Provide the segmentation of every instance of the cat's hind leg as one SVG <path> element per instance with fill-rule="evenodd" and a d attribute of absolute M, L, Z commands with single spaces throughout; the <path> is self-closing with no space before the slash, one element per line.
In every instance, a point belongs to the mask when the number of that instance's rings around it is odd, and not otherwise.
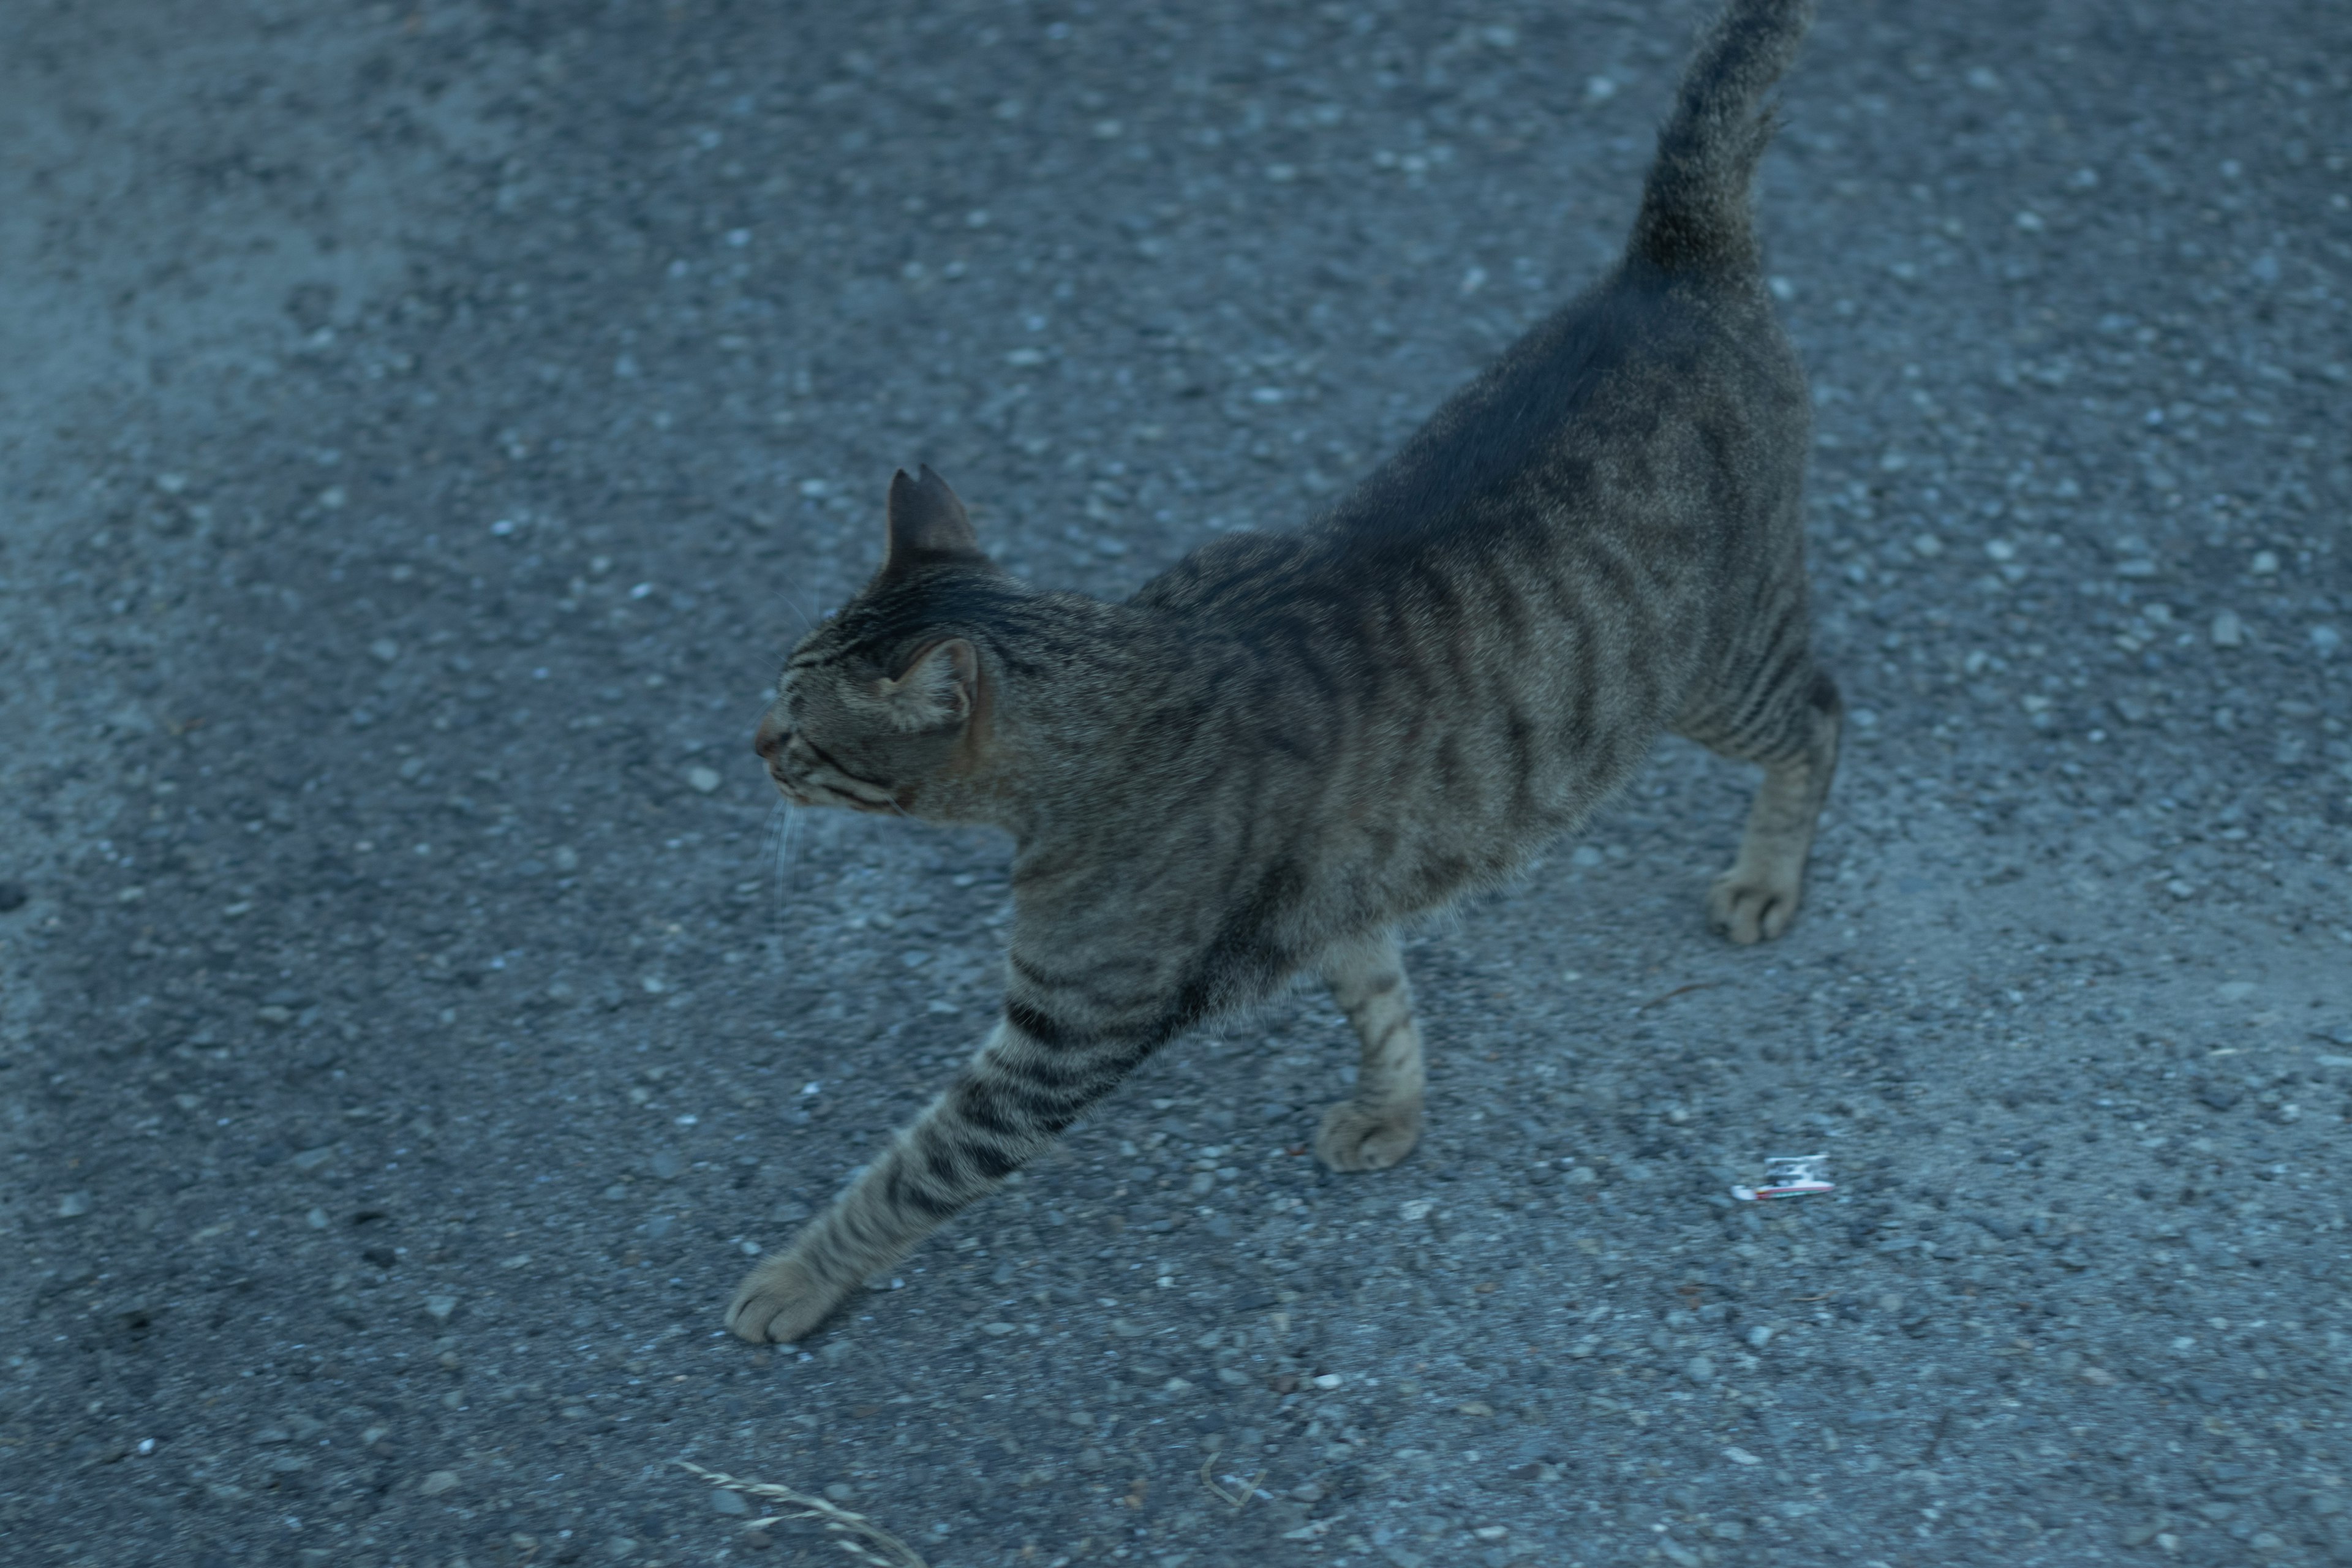
<path fill-rule="evenodd" d="M 1318 1157 L 1335 1172 L 1381 1170 L 1399 1163 L 1416 1144 L 1422 1129 L 1425 1075 L 1422 1040 L 1400 949 L 1392 933 L 1385 932 L 1337 944 L 1324 955 L 1319 969 L 1335 1000 L 1354 1028 L 1361 1047 L 1355 1093 L 1328 1109 L 1314 1145 Z"/>
<path fill-rule="evenodd" d="M 1706 900 L 1710 923 L 1731 941 L 1741 945 L 1779 937 L 1787 930 L 1800 907 L 1811 845 L 1837 762 L 1843 708 L 1836 684 L 1802 656 L 1771 685 L 1751 695 L 1746 720 L 1725 733 L 1696 732 L 1692 736 L 1725 755 L 1762 764 L 1766 774 L 1749 812 L 1740 847 L 1732 867 L 1715 879 Z"/>

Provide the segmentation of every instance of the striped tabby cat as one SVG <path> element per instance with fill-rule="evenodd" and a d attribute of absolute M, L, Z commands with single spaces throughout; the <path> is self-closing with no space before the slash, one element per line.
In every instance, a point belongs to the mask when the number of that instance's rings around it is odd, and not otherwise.
<path fill-rule="evenodd" d="M 1414 1147 L 1423 1123 L 1423 1051 L 1394 930 L 1507 874 L 1589 816 L 1669 730 L 1765 771 L 1735 864 L 1712 885 L 1709 916 L 1735 943 L 1778 936 L 1790 923 L 1838 746 L 1840 697 L 1811 653 L 1800 512 L 1810 413 L 1803 375 L 1761 283 L 1748 189 L 1770 129 L 1763 98 L 1792 57 L 1811 16 L 1807 0 L 1735 0 L 1703 39 L 1660 142 L 1625 256 L 1596 288 L 1530 332 L 1329 514 L 1300 533 L 1229 536 L 1198 551 L 1121 605 L 1035 588 L 992 564 L 950 489 L 929 470 L 890 485 L 887 562 L 867 587 L 790 656 L 755 747 L 793 802 L 1002 826 L 1017 841 L 1003 1016 L 952 1084 L 831 1207 L 744 1280 L 726 1321 L 748 1341 L 796 1341 L 850 1292 L 1033 1157 L 1155 1049 L 1202 1020 L 1257 1002 L 1304 971 L 1321 975 L 1361 1040 L 1355 1092 L 1323 1116 L 1316 1152 L 1339 1172 L 1387 1168 Z"/>

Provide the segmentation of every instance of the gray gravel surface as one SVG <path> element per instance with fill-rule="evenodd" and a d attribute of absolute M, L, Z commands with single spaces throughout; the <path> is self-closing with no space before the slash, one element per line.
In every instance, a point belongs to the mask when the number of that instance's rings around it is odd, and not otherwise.
<path fill-rule="evenodd" d="M 1761 182 L 1771 268 L 1820 400 L 1812 517 L 1823 645 L 1854 721 L 1806 914 L 1781 943 L 1735 952 L 1705 934 L 1699 898 L 1734 843 L 1748 778 L 1678 742 L 1579 842 L 1412 947 L 1435 1057 L 1429 1141 L 1395 1172 L 1330 1179 L 1300 1152 L 1353 1047 L 1315 995 L 1169 1050 L 1022 1182 L 965 1216 L 805 1346 L 754 1352 L 717 1332 L 734 1279 L 920 1103 L 990 1018 L 1006 845 L 859 818 L 782 818 L 745 742 L 781 650 L 874 563 L 889 470 L 926 459 L 951 478 L 1013 568 L 1116 595 L 1224 528 L 1297 522 L 1616 247 L 1695 14 L 1687 5 L 494 4 L 25 0 L 0 12 L 0 1141 L 5 1141 L 0 1530 L 12 1564 L 838 1563 L 814 1527 L 757 1519 L 671 1460 L 828 1493 L 940 1564 L 2351 1563 L 2343 1131 L 2352 1102 L 2352 563 L 2346 555 L 2352 11 L 2315 0 L 1826 5 Z M 1767 1153 L 1829 1150 L 1836 1195 L 1759 1209 L 1727 1198 Z"/>

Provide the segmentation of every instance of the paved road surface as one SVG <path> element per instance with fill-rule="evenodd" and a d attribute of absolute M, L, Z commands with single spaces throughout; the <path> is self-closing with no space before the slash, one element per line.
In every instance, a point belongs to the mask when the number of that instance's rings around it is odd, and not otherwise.
<path fill-rule="evenodd" d="M 25 1565 L 838 1563 L 809 1525 L 767 1530 L 673 1459 L 845 1498 L 942 1565 L 2347 1563 L 2345 1121 L 2352 1090 L 2352 563 L 2347 560 L 2352 11 L 2314 0 L 1828 4 L 1762 178 L 1771 266 L 1820 400 L 1812 516 L 1824 645 L 1856 726 L 1802 922 L 1777 947 L 1733 952 L 1704 933 L 1700 895 L 1733 844 L 1748 780 L 1677 743 L 1578 843 L 1412 946 L 1437 1058 L 1430 1141 L 1396 1172 L 1338 1181 L 1298 1153 L 1351 1048 L 1316 996 L 1170 1050 L 1046 1162 L 798 1352 L 754 1352 L 715 1332 L 731 1285 L 936 1085 L 989 1020 L 1006 846 L 860 819 L 782 824 L 745 742 L 781 650 L 873 563 L 889 470 L 926 459 L 952 478 L 1007 563 L 1039 580 L 1119 595 L 1222 529 L 1297 523 L 1615 247 L 1695 13 L 1685 5 L 398 4 L 25 0 L 0 16 L 0 952 L 5 1178 L 0 1534 Z M 1759 1212 L 1724 1195 L 1773 1152 L 1829 1150 L 1838 1194 Z"/>

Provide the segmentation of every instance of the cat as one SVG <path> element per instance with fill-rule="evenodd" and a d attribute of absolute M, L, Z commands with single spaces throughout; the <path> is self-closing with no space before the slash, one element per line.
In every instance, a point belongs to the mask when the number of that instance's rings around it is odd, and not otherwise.
<path fill-rule="evenodd" d="M 888 487 L 886 561 L 867 585 L 792 652 L 753 743 L 791 802 L 1003 827 L 1013 837 L 1013 916 L 1003 1017 L 955 1081 L 828 1208 L 744 1279 L 725 1321 L 747 1341 L 796 1342 L 845 1297 L 1033 1157 L 1164 1042 L 1312 972 L 1328 984 L 1362 1047 L 1355 1090 L 1323 1116 L 1315 1152 L 1343 1173 L 1393 1166 L 1423 1129 L 1423 1045 L 1394 930 L 1510 874 L 1626 781 L 1663 731 L 1764 768 L 1737 858 L 1707 895 L 1713 924 L 1740 944 L 1780 935 L 1798 909 L 1811 837 L 1836 761 L 1842 702 L 1811 655 L 1800 514 L 1811 405 L 1801 371 L 1760 278 L 1748 187 L 1771 127 L 1764 100 L 1811 23 L 1809 0 L 1733 0 L 1703 36 L 1664 128 L 1625 253 L 1609 274 L 1454 396 L 1386 465 L 1303 532 L 1227 535 L 1187 557 L 1121 605 L 1037 588 L 992 564 L 953 490 L 928 468 Z"/>

